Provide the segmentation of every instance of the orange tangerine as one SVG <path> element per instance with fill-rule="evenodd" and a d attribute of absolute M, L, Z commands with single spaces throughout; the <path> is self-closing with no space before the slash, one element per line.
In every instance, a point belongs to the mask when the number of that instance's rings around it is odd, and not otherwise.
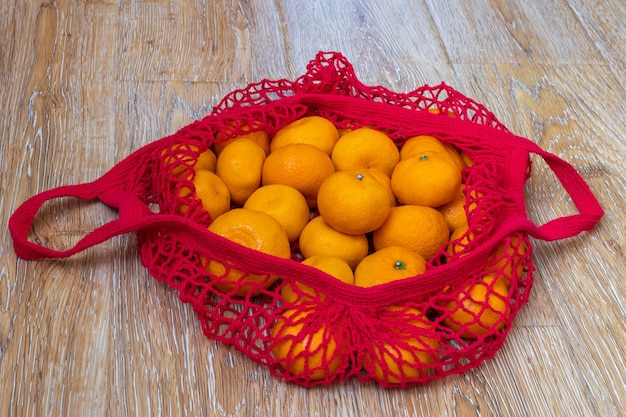
<path fill-rule="evenodd" d="M 368 172 L 376 179 L 386 188 L 390 207 L 394 207 L 397 205 L 397 201 L 396 197 L 391 188 L 391 181 L 389 177 L 385 173 L 378 169 L 369 169 Z"/>
<path fill-rule="evenodd" d="M 465 209 L 466 199 L 463 190 L 464 186 L 462 183 L 453 200 L 441 206 L 437 207 L 437 210 L 442 213 L 448 224 L 451 233 L 458 228 L 468 223 L 468 221 Z"/>
<path fill-rule="evenodd" d="M 429 135 L 419 135 L 410 138 L 403 144 L 400 150 L 400 159 L 404 160 L 414 157 L 419 157 L 425 153 L 439 153 L 448 155 L 460 170 L 465 166 L 461 154 L 451 144 L 443 142 L 436 138 Z"/>
<path fill-rule="evenodd" d="M 218 156 L 217 163 L 216 173 L 224 182 L 229 188 L 232 202 L 236 204 L 242 205 L 253 192 L 260 187 L 263 166 L 266 158 L 264 152 L 260 146 L 251 140 L 247 139 L 239 139 L 227 145 Z"/>
<path fill-rule="evenodd" d="M 335 256 L 321 255 L 317 255 L 306 259 L 301 263 L 320 270 L 339 280 L 348 284 L 354 284 L 354 274 L 349 264 L 343 259 Z M 281 289 L 281 295 L 287 303 L 291 303 L 303 298 L 319 300 L 321 303 L 325 298 L 325 294 L 316 294 L 315 290 L 299 282 L 295 282 L 284 285 Z"/>
<path fill-rule="evenodd" d="M 462 160 L 463 158 L 464 165 L 468 167 L 472 167 L 473 165 L 473 160 L 468 156 L 466 152 L 462 151 L 461 154 Z"/>
<path fill-rule="evenodd" d="M 469 244 L 474 238 L 474 233 L 469 231 L 469 227 L 467 224 L 463 224 L 456 229 L 452 233 L 449 238 L 449 243 L 446 248 L 446 252 L 450 255 L 456 255 L 461 256 L 465 255 Z"/>
<path fill-rule="evenodd" d="M 288 259 L 291 255 L 291 248 L 286 233 L 278 221 L 268 214 L 259 211 L 241 208 L 230 210 L 218 217 L 209 225 L 208 230 L 241 245 L 276 257 Z M 229 265 L 216 260 L 203 260 L 208 272 L 216 278 L 215 287 L 220 291 L 226 293 L 234 292 L 235 296 L 258 295 L 262 289 L 270 287 L 279 277 L 271 275 L 246 273 Z"/>
<path fill-rule="evenodd" d="M 330 155 L 335 144 L 339 138 L 339 133 L 337 129 L 331 121 L 321 116 L 307 116 L 294 121 L 286 125 L 276 132 L 270 143 L 270 152 L 273 152 L 282 147 L 290 144 L 299 143 L 303 143 L 312 145 L 318 148 L 328 155 Z"/>
<path fill-rule="evenodd" d="M 441 114 L 441 111 L 437 108 L 432 108 L 427 110 L 433 114 Z M 448 117 L 455 118 L 456 116 L 456 115 L 452 110 L 448 110 L 447 115 Z"/>
<path fill-rule="evenodd" d="M 194 170 L 206 170 L 215 172 L 216 168 L 216 156 L 209 148 L 198 154 L 200 147 L 194 144 L 187 144 L 179 143 L 171 145 L 169 148 L 165 148 L 161 151 L 161 155 L 164 166 L 169 168 L 172 174 L 179 177 L 187 173 L 186 167 L 193 166 Z"/>
<path fill-rule="evenodd" d="M 271 352 L 282 368 L 295 377 L 310 381 L 319 380 L 331 377 L 338 371 L 340 366 L 341 350 L 337 342 L 337 336 L 327 326 L 324 322 L 309 319 L 311 315 L 315 314 L 314 310 L 294 310 L 286 310 L 276 321 L 272 327 L 271 336 L 275 343 L 272 347 Z"/>
<path fill-rule="evenodd" d="M 224 136 L 218 133 L 216 140 L 213 144 L 213 148 L 218 156 L 226 146 L 234 141 L 242 138 L 251 140 L 259 145 L 264 151 L 266 155 L 269 154 L 269 149 L 270 137 L 268 133 L 262 130 L 261 122 L 247 122 L 243 120 L 236 121 L 231 121 L 226 123 L 224 135 L 229 136 L 233 135 L 236 131 L 241 133 L 226 140 L 221 140 Z"/>
<path fill-rule="evenodd" d="M 307 202 L 303 195 L 293 187 L 281 184 L 271 184 L 262 186 L 253 192 L 248 198 L 244 204 L 243 208 L 261 211 L 269 214 L 277 220 L 285 230 L 289 239 L 292 243 L 297 241 L 304 226 L 308 223 L 310 214 Z"/>
<path fill-rule="evenodd" d="M 401 246 L 390 246 L 379 250 L 365 257 L 358 265 L 354 273 L 354 285 L 362 287 L 369 287 L 386 283 L 422 274 L 425 270 L 426 266 L 426 260 L 420 255 L 413 251 Z"/>
<path fill-rule="evenodd" d="M 271 152 L 265 161 L 262 170 L 262 181 L 263 185 L 274 184 L 282 184 L 291 186 L 304 195 L 310 208 L 315 207 L 317 200 L 317 193 L 323 181 L 335 172 L 331 159 L 328 155 L 313 145 L 302 143 L 294 143 L 279 148 Z"/>
<path fill-rule="evenodd" d="M 396 306 L 388 307 L 388 319 L 389 323 L 395 323 L 387 334 L 380 338 L 384 341 L 376 341 L 372 348 L 371 353 L 366 355 L 365 366 L 372 367 L 377 380 L 391 384 L 397 384 L 408 379 L 416 379 L 422 377 L 430 372 L 430 367 L 436 360 L 439 343 L 434 330 L 434 326 L 420 310 L 412 307 L 404 308 Z M 382 317 L 386 317 L 385 312 Z"/>
<path fill-rule="evenodd" d="M 207 170 L 215 173 L 216 169 L 217 158 L 215 154 L 211 149 L 208 149 L 200 153 L 194 166 L 195 171 L 203 170 Z"/>
<path fill-rule="evenodd" d="M 368 253 L 369 247 L 369 243 L 365 234 L 357 235 L 351 235 L 340 232 L 328 225 L 322 216 L 318 216 L 309 221 L 302 231 L 299 241 L 299 247 L 302 254 L 306 259 L 317 255 L 334 256 L 339 257 L 347 262 L 353 270 L 357 265 Z"/>
<path fill-rule="evenodd" d="M 524 268 L 522 260 L 527 251 L 526 243 L 521 239 L 519 235 L 512 235 L 499 245 L 488 258 L 486 270 L 499 274 L 508 287 L 510 284 L 510 277 L 515 273 L 517 277 L 523 276 Z M 514 272 L 513 265 L 517 265 Z"/>
<path fill-rule="evenodd" d="M 427 151 L 418 156 L 408 158 L 400 161 L 396 166 L 391 177 L 392 190 L 399 200 L 406 204 L 434 207 L 442 206 L 452 200 L 456 194 L 461 184 L 461 171 L 451 158 L 446 154 Z"/>
<path fill-rule="evenodd" d="M 229 139 L 225 141 L 219 142 L 215 142 L 213 146 L 217 155 L 219 155 L 226 146 L 235 141 L 241 139 L 248 139 L 258 144 L 267 156 L 269 153 L 269 146 L 270 140 L 269 136 L 266 132 L 262 131 L 255 131 Z"/>
<path fill-rule="evenodd" d="M 230 209 L 230 193 L 228 188 L 221 178 L 212 172 L 207 170 L 199 170 L 195 172 L 193 183 L 195 190 L 195 197 L 201 201 L 203 207 L 210 215 L 213 220 Z M 191 193 L 191 189 L 183 185 L 180 192 L 181 197 L 184 197 Z M 187 205 L 183 204 L 179 206 L 179 212 L 183 212 L 187 210 Z"/>
<path fill-rule="evenodd" d="M 424 259 L 428 260 L 448 241 L 449 235 L 448 225 L 442 214 L 435 209 L 429 207 L 408 205 L 404 205 L 391 208 L 385 221 L 373 234 L 373 241 L 374 247 L 377 251 L 389 246 L 403 246 L 421 255 Z"/>
<path fill-rule="evenodd" d="M 452 300 L 448 301 L 445 306 L 449 314 L 443 319 L 443 324 L 456 332 L 461 332 L 461 337 L 474 338 L 501 329 L 505 324 L 510 312 L 509 301 L 509 290 L 503 279 L 498 279 L 491 273 L 474 282 L 470 282 L 461 289 Z"/>
<path fill-rule="evenodd" d="M 338 128 L 339 137 L 341 138 L 343 136 L 348 133 L 352 131 L 354 129 L 348 128 Z"/>
<path fill-rule="evenodd" d="M 400 157 L 399 151 L 396 145 L 389 136 L 379 131 L 366 127 L 362 127 L 344 134 L 337 142 L 332 151 L 331 158 L 337 171 L 368 168 L 369 169 L 378 169 L 385 173 L 387 176 L 391 176 L 392 172 Z"/>
<path fill-rule="evenodd" d="M 329 225 L 340 232 L 357 235 L 370 232 L 378 228 L 385 220 L 390 209 L 388 190 L 366 169 L 355 169 L 338 171 L 329 176 L 320 186 L 317 198 L 317 206 L 320 214 Z"/>

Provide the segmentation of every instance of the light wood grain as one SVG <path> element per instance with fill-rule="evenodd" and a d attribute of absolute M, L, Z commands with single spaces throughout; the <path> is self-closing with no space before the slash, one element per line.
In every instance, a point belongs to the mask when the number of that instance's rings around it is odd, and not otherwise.
<path fill-rule="evenodd" d="M 0 416 L 173 416 L 410 415 L 437 416 L 542 416 L 555 415 L 622 416 L 626 407 L 626 270 L 624 221 L 626 178 L 622 160 L 626 150 L 626 5 L 621 1 L 565 0 L 532 2 L 492 0 L 451 1 L 351 0 L 315 2 L 213 1 L 10 1 L 0 3 L 0 150 L 1 219 L 0 276 Z M 95 180 L 132 152 L 204 116 L 228 92 L 264 78 L 296 78 L 319 50 L 338 50 L 348 57 L 363 82 L 401 91 L 444 81 L 485 105 L 512 130 L 571 162 L 587 181 L 605 209 L 606 215 L 593 231 L 558 242 L 533 241 L 537 271 L 530 302 L 523 308 L 501 352 L 479 368 L 413 389 L 390 390 L 352 380 L 325 388 L 304 389 L 282 381 L 237 352 L 203 336 L 191 307 L 180 302 L 176 291 L 150 277 L 139 262 L 133 235 L 118 237 L 66 260 L 29 262 L 16 258 L 7 228 L 9 216 L 25 198 L 50 188 Z M 116 212 L 101 205 L 64 199 L 44 206 L 32 234 L 44 244 L 59 249 L 69 248 L 90 230 L 115 218 Z M 528 216 L 539 224 L 577 210 L 544 162 L 534 157 L 533 175 L 526 188 Z"/>

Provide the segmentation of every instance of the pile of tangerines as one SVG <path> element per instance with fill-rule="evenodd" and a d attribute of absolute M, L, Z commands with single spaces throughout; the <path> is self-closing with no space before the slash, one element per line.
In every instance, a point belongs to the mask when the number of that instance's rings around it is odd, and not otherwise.
<path fill-rule="evenodd" d="M 450 254 L 461 251 L 469 238 L 467 213 L 473 209 L 472 204 L 467 204 L 461 170 L 473 163 L 464 153 L 432 136 L 422 135 L 408 138 L 400 148 L 385 132 L 371 128 L 339 129 L 328 119 L 318 116 L 306 116 L 286 125 L 272 136 L 261 130 L 248 129 L 245 134 L 215 143 L 198 157 L 194 167 L 193 187 L 182 187 L 180 196 L 197 198 L 211 217 L 210 231 L 252 249 L 282 258 L 292 258 L 292 248 L 297 247 L 305 265 L 317 268 L 346 283 L 362 287 L 368 287 L 422 274 L 428 261 L 446 244 Z M 509 283 L 502 269 L 507 267 L 496 262 L 492 267 L 501 271 L 497 275 L 487 272 L 481 280 L 468 286 L 445 306 L 451 313 L 442 323 L 467 337 L 475 337 L 503 324 L 507 313 Z M 224 277 L 215 285 L 220 291 L 236 296 L 257 295 L 260 285 L 267 289 L 280 278 L 246 274 L 215 260 L 202 260 L 211 275 Z M 283 285 L 280 293 L 286 303 L 295 303 L 304 298 L 321 297 L 303 283 Z M 287 310 L 274 326 L 273 334 L 278 337 L 301 331 L 302 324 L 293 324 L 297 310 Z M 276 345 L 271 353 L 279 359 L 321 343 L 321 334 L 313 337 L 310 346 L 293 347 L 290 339 Z M 303 361 L 293 361 L 286 367 L 293 376 L 303 372 Z M 321 369 L 306 377 L 313 379 L 326 377 L 332 371 Z M 432 362 L 433 358 L 422 358 L 406 353 L 416 361 Z M 425 325 L 422 313 L 415 311 L 416 321 Z M 391 359 L 385 359 L 390 369 L 400 366 Z M 506 255 L 495 253 L 494 257 L 506 263 Z M 436 339 L 425 342 L 434 350 Z M 183 211 L 188 208 L 183 203 L 177 210 Z M 420 369 L 414 366 L 413 370 L 419 375 Z"/>

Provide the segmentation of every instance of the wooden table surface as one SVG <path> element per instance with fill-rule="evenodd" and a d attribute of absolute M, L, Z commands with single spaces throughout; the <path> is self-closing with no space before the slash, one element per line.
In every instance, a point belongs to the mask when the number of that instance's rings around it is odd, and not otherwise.
<path fill-rule="evenodd" d="M 0 5 L 1 212 L 0 275 L 0 416 L 290 416 L 294 415 L 393 416 L 619 416 L 626 410 L 626 279 L 625 237 L 626 71 L 626 4 L 621 0 L 557 0 L 553 1 L 455 0 L 226 1 L 166 0 L 4 0 Z M 130 153 L 208 114 L 225 93 L 262 79 L 296 78 L 319 50 L 342 52 L 353 64 L 362 82 L 402 92 L 443 81 L 487 106 L 511 130 L 570 162 L 585 178 L 607 213 L 594 230 L 552 243 L 533 239 L 536 270 L 531 299 L 517 318 L 505 344 L 496 357 L 471 371 L 411 389 L 385 389 L 353 380 L 327 387 L 307 389 L 279 380 L 236 351 L 204 337 L 189 305 L 180 302 L 176 291 L 150 277 L 138 260 L 134 235 L 122 235 L 64 261 L 26 261 L 16 257 L 7 227 L 10 214 L 28 197 L 53 187 L 95 180 Z M 57 249 L 68 248 L 87 232 L 115 218 L 116 212 L 101 205 L 64 200 L 43 215 L 36 232 L 44 244 Z M 573 204 L 544 162 L 537 160 L 526 191 L 529 217 L 538 223 L 577 212 Z"/>

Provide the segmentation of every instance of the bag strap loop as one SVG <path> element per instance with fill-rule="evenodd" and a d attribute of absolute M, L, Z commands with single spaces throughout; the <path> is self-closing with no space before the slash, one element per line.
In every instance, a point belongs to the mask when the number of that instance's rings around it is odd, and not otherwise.
<path fill-rule="evenodd" d="M 590 230 L 598 224 L 604 212 L 598 201 L 583 178 L 572 165 L 555 155 L 544 150 L 528 139 L 520 138 L 529 152 L 540 156 L 552 170 L 565 190 L 571 198 L 579 212 L 578 214 L 568 215 L 551 220 L 541 225 L 537 225 L 527 217 L 520 228 L 536 238 L 548 241 L 552 241 L 572 237 L 584 231 Z"/>
<path fill-rule="evenodd" d="M 13 238 L 14 250 L 19 257 L 30 260 L 46 258 L 65 258 L 108 240 L 113 237 L 138 230 L 139 225 L 136 220 L 151 213 L 148 207 L 137 197 L 125 191 L 113 188 L 109 189 L 103 189 L 102 181 L 98 180 L 94 182 L 76 185 L 63 186 L 40 193 L 25 201 L 14 213 L 9 220 L 9 229 Z M 70 249 L 60 251 L 40 245 L 27 239 L 41 206 L 48 201 L 65 197 L 72 197 L 87 201 L 97 199 L 109 206 L 119 209 L 120 217 L 89 232 Z"/>

